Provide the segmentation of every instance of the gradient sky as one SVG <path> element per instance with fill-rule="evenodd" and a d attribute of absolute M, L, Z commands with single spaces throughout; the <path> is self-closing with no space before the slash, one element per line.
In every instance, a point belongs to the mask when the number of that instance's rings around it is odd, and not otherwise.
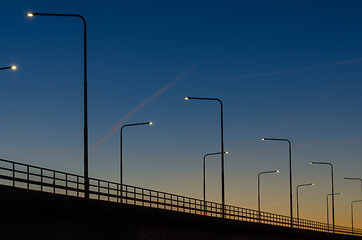
<path fill-rule="evenodd" d="M 225 161 L 226 204 L 257 209 L 257 174 L 262 171 L 279 169 L 281 173 L 262 176 L 262 210 L 289 216 L 288 150 L 285 142 L 262 142 L 261 137 L 289 138 L 293 145 L 293 191 L 298 184 L 314 182 L 316 186 L 300 189 L 300 214 L 302 218 L 326 222 L 326 196 L 330 191 L 330 169 L 326 166 L 310 166 L 308 161 L 327 161 L 335 165 L 335 192 L 343 192 L 343 196 L 336 196 L 336 224 L 350 226 L 350 202 L 361 198 L 361 187 L 359 181 L 345 181 L 343 177 L 362 177 L 361 145 L 362 99 L 362 1 L 333 1 L 204 1 L 28 1 L 22 0 L 2 2 L 0 49 L 1 53 L 0 66 L 18 64 L 18 71 L 0 71 L 0 157 L 6 159 L 83 175 L 83 46 L 82 23 L 78 18 L 40 17 L 26 18 L 27 11 L 82 14 L 87 20 L 88 46 L 89 176 L 119 182 L 119 132 L 111 129 L 120 124 L 153 121 L 154 125 L 124 129 L 124 183 L 202 199 L 202 156 L 207 153 L 220 151 L 219 105 L 215 102 L 183 100 L 185 96 L 221 98 L 224 104 L 224 147 L 230 152 Z M 220 157 L 214 156 L 207 159 L 207 200 L 221 202 Z M 356 204 L 355 226 L 362 229 L 362 205 Z"/>

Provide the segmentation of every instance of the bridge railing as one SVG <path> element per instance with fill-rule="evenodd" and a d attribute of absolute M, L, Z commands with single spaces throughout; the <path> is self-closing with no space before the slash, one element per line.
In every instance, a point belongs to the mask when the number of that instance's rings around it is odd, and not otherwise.
<path fill-rule="evenodd" d="M 184 196 L 127 185 L 117 183 L 93 178 L 89 178 L 89 195 L 91 199 L 95 199 L 155 208 L 214 217 L 222 218 L 222 205 L 217 203 Z M 84 197 L 84 177 L 79 175 L 63 172 L 2 159 L 0 159 L 0 184 L 26 189 L 78 197 Z M 235 220 L 268 224 L 287 227 L 291 226 L 290 217 L 266 212 L 259 212 L 256 210 L 227 205 L 225 207 L 225 218 Z M 293 218 L 293 227 L 303 229 L 326 232 L 332 232 L 332 225 L 320 222 L 302 219 Z M 362 236 L 362 230 L 354 228 L 339 226 L 335 226 L 335 233 Z"/>

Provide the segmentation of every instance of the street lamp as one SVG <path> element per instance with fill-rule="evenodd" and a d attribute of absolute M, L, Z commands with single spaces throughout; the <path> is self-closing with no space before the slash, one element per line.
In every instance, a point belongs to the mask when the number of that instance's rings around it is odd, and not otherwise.
<path fill-rule="evenodd" d="M 205 178 L 206 180 L 205 165 L 205 161 L 207 156 L 222 154 L 222 152 L 215 152 L 217 153 L 213 153 L 205 154 L 203 158 L 203 199 L 204 205 L 203 203 L 204 207 L 204 214 L 205 216 L 206 206 L 206 182 Z M 227 152 L 223 152 L 226 154 L 228 154 L 228 151 L 225 151 Z"/>
<path fill-rule="evenodd" d="M 331 191 L 332 199 L 332 218 L 333 228 L 333 232 L 334 234 L 335 226 L 335 216 L 334 211 L 335 213 L 334 208 L 335 208 L 334 203 L 334 188 L 333 165 L 331 163 L 325 162 L 310 162 L 310 164 L 314 164 L 329 165 L 331 168 L 331 180 L 332 190 L 331 188 L 332 192 Z M 327 212 L 328 214 L 328 211 Z"/>
<path fill-rule="evenodd" d="M 346 177 L 343 179 L 348 180 L 357 180 L 361 181 L 361 198 L 362 196 L 362 179 L 360 178 Z"/>
<path fill-rule="evenodd" d="M 279 170 L 271 170 L 273 171 L 268 171 L 260 172 L 258 175 L 258 217 L 260 223 L 260 175 L 265 174 L 275 173 L 279 173 Z"/>
<path fill-rule="evenodd" d="M 191 97 L 186 97 L 183 99 L 188 100 L 204 100 L 217 101 L 220 103 L 220 107 L 221 125 L 221 154 L 221 172 L 222 198 L 222 216 L 224 219 L 225 215 L 225 200 L 224 173 L 224 149 L 223 130 L 223 105 L 221 100 L 217 98 L 209 98 Z"/>
<path fill-rule="evenodd" d="M 2 67 L 1 66 L 0 70 L 8 70 L 6 69 L 16 70 L 17 68 L 17 66 L 13 65 L 12 66 Z"/>
<path fill-rule="evenodd" d="M 342 195 L 342 193 L 338 192 L 340 193 L 327 194 L 327 224 L 329 229 L 329 200 L 328 202 L 329 196 L 332 196 L 332 200 L 334 196 L 335 195 Z"/>
<path fill-rule="evenodd" d="M 351 204 L 351 221 L 352 219 L 351 223 L 352 231 L 352 236 L 354 234 L 354 230 L 353 219 L 353 203 L 360 202 L 362 201 L 362 200 L 354 200 L 356 201 L 352 201 Z"/>
<path fill-rule="evenodd" d="M 293 227 L 293 208 L 292 187 L 292 165 L 291 160 L 292 162 L 291 155 L 291 142 L 287 139 L 269 138 L 262 138 L 263 141 L 267 140 L 274 141 L 284 141 L 288 142 L 289 150 L 289 184 L 290 202 L 290 226 Z"/>
<path fill-rule="evenodd" d="M 134 126 L 145 125 L 151 125 L 154 123 L 152 122 L 143 122 L 141 123 L 129 124 L 123 125 L 120 129 L 120 176 L 121 194 L 121 201 L 123 201 L 123 153 L 122 149 L 123 144 L 122 137 L 123 128 L 126 127 Z"/>
<path fill-rule="evenodd" d="M 89 187 L 88 166 L 88 128 L 87 107 L 87 51 L 86 22 L 83 16 L 76 14 L 66 14 L 44 13 L 38 13 L 30 12 L 26 14 L 28 17 L 39 16 L 45 16 L 66 17 L 74 17 L 81 18 L 83 22 L 84 30 L 84 35 L 83 39 L 84 45 L 84 184 L 85 198 L 88 199 L 89 197 Z"/>
<path fill-rule="evenodd" d="M 299 187 L 312 186 L 314 186 L 314 183 L 310 183 L 306 184 L 303 184 L 297 185 L 296 190 L 297 206 L 297 215 L 298 227 L 299 225 L 299 198 L 298 193 Z"/>

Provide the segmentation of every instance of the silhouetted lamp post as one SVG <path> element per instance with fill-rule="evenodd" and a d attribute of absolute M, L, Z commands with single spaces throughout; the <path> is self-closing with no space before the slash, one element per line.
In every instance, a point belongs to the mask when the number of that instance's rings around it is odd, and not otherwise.
<path fill-rule="evenodd" d="M 120 129 L 120 176 L 121 194 L 121 199 L 123 202 L 123 153 L 122 149 L 123 144 L 122 137 L 123 128 L 126 127 L 136 126 L 143 125 L 151 125 L 154 123 L 152 122 L 143 122 L 141 123 L 129 124 L 123 125 Z"/>
<path fill-rule="evenodd" d="M 360 178 L 346 177 L 343 179 L 348 180 L 359 180 L 361 183 L 361 198 L 362 196 L 362 179 Z"/>
<path fill-rule="evenodd" d="M 334 195 L 342 195 L 342 193 L 338 192 L 339 193 L 327 194 L 327 224 L 329 229 L 329 200 L 328 202 L 329 196 L 332 196 L 333 199 Z"/>
<path fill-rule="evenodd" d="M 267 140 L 274 141 L 284 141 L 288 142 L 289 150 L 289 183 L 290 207 L 290 226 L 293 227 L 293 204 L 292 191 L 293 193 L 292 186 L 292 169 L 291 146 L 291 142 L 287 139 L 269 138 L 262 138 L 263 141 Z"/>
<path fill-rule="evenodd" d="M 87 101 L 87 51 L 86 22 L 83 16 L 76 14 L 66 14 L 44 13 L 37 13 L 31 12 L 26 14 L 28 17 L 39 16 L 45 16 L 66 17 L 75 17 L 79 18 L 83 21 L 84 29 L 84 35 L 83 39 L 84 43 L 84 184 L 85 198 L 88 199 L 89 197 L 89 187 L 88 166 L 88 134 Z"/>
<path fill-rule="evenodd" d="M 206 180 L 205 165 L 205 161 L 207 156 L 216 155 L 222 154 L 222 152 L 215 152 L 217 153 L 213 153 L 205 154 L 203 158 L 203 196 L 204 214 L 205 216 L 206 206 L 206 182 L 205 178 Z M 223 153 L 228 154 L 227 150 L 226 152 Z"/>
<path fill-rule="evenodd" d="M 334 182 L 333 165 L 331 163 L 325 162 L 310 162 L 310 164 L 314 164 L 329 165 L 331 168 L 331 184 L 332 190 L 331 194 L 332 196 L 332 218 L 333 228 L 333 232 L 334 234 L 335 226 L 335 220 L 334 207 L 335 209 L 334 202 Z"/>
<path fill-rule="evenodd" d="M 221 154 L 221 175 L 222 201 L 222 216 L 224 219 L 225 215 L 225 197 L 224 170 L 224 149 L 223 130 L 223 105 L 221 100 L 217 98 L 209 98 L 191 97 L 186 97 L 183 99 L 188 100 L 202 100 L 217 101 L 220 103 L 220 107 L 221 125 Z"/>
<path fill-rule="evenodd" d="M 263 174 L 278 173 L 279 173 L 279 170 L 271 170 L 273 171 L 268 171 L 260 172 L 258 175 L 258 218 L 260 222 L 261 213 L 260 215 L 260 212 L 261 208 L 260 207 L 261 203 L 260 205 L 260 176 Z"/>
<path fill-rule="evenodd" d="M 354 234 L 354 226 L 353 221 L 354 223 L 353 216 L 353 204 L 357 202 L 362 202 L 362 200 L 354 200 L 356 201 L 352 201 L 351 204 L 351 221 L 352 235 Z"/>
<path fill-rule="evenodd" d="M 16 70 L 17 68 L 17 66 L 13 65 L 12 66 L 2 67 L 1 66 L 0 70 L 8 70 L 6 69 Z"/>
<path fill-rule="evenodd" d="M 314 183 L 309 183 L 307 184 L 303 184 L 297 185 L 296 190 L 297 206 L 297 215 L 298 227 L 299 225 L 299 194 L 298 194 L 300 186 L 301 187 L 310 186 L 314 186 Z"/>

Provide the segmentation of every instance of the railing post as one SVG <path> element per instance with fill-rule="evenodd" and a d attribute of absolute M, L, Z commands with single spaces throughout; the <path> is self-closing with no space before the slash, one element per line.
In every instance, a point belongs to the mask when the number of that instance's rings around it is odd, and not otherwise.
<path fill-rule="evenodd" d="M 179 197 L 177 194 L 176 203 L 176 211 L 179 211 Z"/>
<path fill-rule="evenodd" d="M 117 195 L 116 193 L 117 199 L 117 203 L 121 202 L 120 201 L 119 189 L 119 185 L 120 184 L 116 183 L 117 189 Z"/>
<path fill-rule="evenodd" d="M 144 206 L 144 190 L 142 187 L 142 206 Z M 152 207 L 151 201 L 152 203 L 151 195 L 150 193 L 150 206 Z"/>
<path fill-rule="evenodd" d="M 27 188 L 29 191 L 29 166 L 27 166 Z"/>
<path fill-rule="evenodd" d="M 13 187 L 15 187 L 15 164 L 14 161 L 12 164 L 13 168 L 13 172 L 12 170 L 13 174 Z"/>
<path fill-rule="evenodd" d="M 100 180 L 98 180 L 98 201 L 100 198 Z"/>
<path fill-rule="evenodd" d="M 108 194 L 108 202 L 109 200 L 109 193 L 110 195 L 109 188 L 109 182 L 107 182 Z"/>
<path fill-rule="evenodd" d="M 152 191 L 149 191 L 150 203 L 150 207 L 152 207 L 152 203 L 151 205 L 152 201 Z"/>
<path fill-rule="evenodd" d="M 41 169 L 41 193 L 43 190 L 43 169 Z"/>
<path fill-rule="evenodd" d="M 123 202 L 123 184 L 121 184 L 120 187 L 120 200 L 122 204 Z"/>
<path fill-rule="evenodd" d="M 68 175 L 66 172 L 66 195 L 68 195 Z"/>
<path fill-rule="evenodd" d="M 122 203 L 124 198 L 126 204 L 127 204 L 128 196 L 128 186 L 127 185 L 121 185 L 122 189 Z M 124 197 L 123 186 L 126 188 L 125 189 L 125 195 Z"/>
<path fill-rule="evenodd" d="M 173 196 L 174 195 L 170 194 L 171 204 L 171 212 L 173 209 Z"/>
<path fill-rule="evenodd" d="M 185 197 L 183 197 L 183 212 L 185 212 Z"/>
<path fill-rule="evenodd" d="M 53 193 L 55 193 L 55 188 L 56 184 L 55 179 L 55 171 L 53 171 Z"/>
<path fill-rule="evenodd" d="M 79 197 L 79 176 L 77 176 L 77 197 Z"/>
<path fill-rule="evenodd" d="M 159 193 L 157 191 L 157 197 L 156 195 L 157 199 L 157 208 L 159 208 Z"/>

